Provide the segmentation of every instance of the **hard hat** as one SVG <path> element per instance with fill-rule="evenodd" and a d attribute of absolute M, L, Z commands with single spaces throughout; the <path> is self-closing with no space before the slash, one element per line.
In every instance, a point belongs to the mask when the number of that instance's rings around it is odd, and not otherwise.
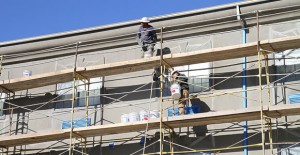
<path fill-rule="evenodd" d="M 176 70 L 174 70 L 171 72 L 171 76 L 172 75 L 176 73 L 180 73 Z"/>
<path fill-rule="evenodd" d="M 147 17 L 143 17 L 140 21 L 142 23 L 149 23 L 150 22 Z"/>

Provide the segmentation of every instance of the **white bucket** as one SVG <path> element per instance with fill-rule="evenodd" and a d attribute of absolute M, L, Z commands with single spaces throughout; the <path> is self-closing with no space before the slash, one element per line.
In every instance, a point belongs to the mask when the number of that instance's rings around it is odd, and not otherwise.
<path fill-rule="evenodd" d="M 181 88 L 180 85 L 175 83 L 176 84 L 172 84 L 171 86 L 171 90 L 172 96 L 174 99 L 179 99 L 181 96 L 181 90 L 180 92 Z"/>
<path fill-rule="evenodd" d="M 24 70 L 23 72 L 23 76 L 26 77 L 31 76 L 32 75 L 32 71 L 28 70 Z"/>
<path fill-rule="evenodd" d="M 140 120 L 143 121 L 144 120 L 148 120 L 148 112 L 147 112 L 143 110 L 139 112 L 140 116 Z"/>
<path fill-rule="evenodd" d="M 130 120 L 127 119 L 129 119 L 128 114 L 122 114 L 121 117 L 121 121 L 122 123 L 126 123 Z"/>
<path fill-rule="evenodd" d="M 159 111 L 157 110 L 152 110 L 154 111 L 150 111 L 150 118 L 159 118 L 160 114 L 159 116 Z"/>
<path fill-rule="evenodd" d="M 129 122 L 132 122 L 139 121 L 139 117 L 138 113 L 134 112 L 130 113 L 129 114 Z"/>

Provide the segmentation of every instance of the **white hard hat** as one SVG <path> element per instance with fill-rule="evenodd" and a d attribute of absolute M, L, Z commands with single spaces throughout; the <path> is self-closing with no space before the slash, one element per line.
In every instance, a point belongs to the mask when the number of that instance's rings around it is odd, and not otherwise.
<path fill-rule="evenodd" d="M 176 73 L 180 73 L 176 70 L 174 70 L 171 72 L 171 76 L 172 75 Z"/>
<path fill-rule="evenodd" d="M 142 23 L 149 23 L 150 22 L 147 17 L 143 17 L 140 21 Z"/>

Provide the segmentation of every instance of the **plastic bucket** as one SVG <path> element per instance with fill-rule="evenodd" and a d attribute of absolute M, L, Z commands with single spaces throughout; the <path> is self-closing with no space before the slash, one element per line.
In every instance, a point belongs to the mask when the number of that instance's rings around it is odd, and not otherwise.
<path fill-rule="evenodd" d="M 139 112 L 140 116 L 140 120 L 143 121 L 144 120 L 148 120 L 148 113 L 145 111 L 143 110 Z"/>
<path fill-rule="evenodd" d="M 195 114 L 200 112 L 200 106 L 196 105 L 192 106 L 189 106 L 185 107 L 185 114 Z"/>
<path fill-rule="evenodd" d="M 179 84 L 173 84 L 171 85 L 171 89 L 172 97 L 175 99 L 179 99 L 181 96 L 181 91 L 180 93 L 181 88 Z"/>
<path fill-rule="evenodd" d="M 152 110 L 154 111 L 150 111 L 150 118 L 159 118 L 160 114 L 159 116 L 159 111 L 157 110 Z"/>
<path fill-rule="evenodd" d="M 31 76 L 32 75 L 32 71 L 28 70 L 24 70 L 23 72 L 23 76 L 26 77 Z"/>
<path fill-rule="evenodd" d="M 128 119 L 129 117 L 129 122 L 134 122 L 139 121 L 139 117 L 138 113 L 134 112 L 130 113 L 129 114 Z"/>
<path fill-rule="evenodd" d="M 186 107 L 185 108 L 185 114 L 194 114 L 193 109 L 192 111 L 192 107 L 188 106 Z"/>
<path fill-rule="evenodd" d="M 171 106 L 169 109 L 168 107 L 168 115 L 169 117 L 174 116 L 179 116 L 179 109 L 176 107 L 172 108 Z"/>
<path fill-rule="evenodd" d="M 194 113 L 200 113 L 200 106 L 198 105 L 195 105 L 191 106 L 191 107 Z"/>
<path fill-rule="evenodd" d="M 108 146 L 109 146 L 110 149 L 113 149 L 115 146 L 114 142 L 109 142 Z"/>
<path fill-rule="evenodd" d="M 123 123 L 127 123 L 129 120 L 128 114 L 122 114 L 121 117 L 121 122 Z"/>

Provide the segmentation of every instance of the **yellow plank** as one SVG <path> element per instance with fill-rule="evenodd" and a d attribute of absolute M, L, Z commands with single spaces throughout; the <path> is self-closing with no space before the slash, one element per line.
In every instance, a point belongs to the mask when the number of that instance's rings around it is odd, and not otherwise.
<path fill-rule="evenodd" d="M 256 47 L 257 49 L 257 43 L 253 42 L 251 43 L 231 46 L 216 48 L 184 53 L 169 54 L 164 56 L 165 61 L 172 66 L 177 66 L 214 61 L 237 58 L 247 56 L 252 56 L 257 54 Z M 80 67 L 77 69 L 80 74 L 88 78 L 106 76 L 119 74 L 131 72 L 144 70 L 159 66 L 160 57 L 158 56 L 156 57 L 148 58 L 126 61 L 114 63 L 92 66 L 84 68 L 85 67 Z M 72 81 L 73 69 L 66 70 L 42 74 L 8 80 L 4 80 L 0 85 L 0 90 L 6 91 L 9 90 L 14 92 L 22 90 L 30 89 L 65 82 Z M 279 51 L 296 48 L 300 48 L 300 36 L 295 36 L 291 37 L 287 37 L 269 40 L 261 41 L 261 48 L 271 51 Z"/>
<path fill-rule="evenodd" d="M 235 122 L 258 120 L 260 119 L 260 107 L 252 107 L 254 108 L 240 109 L 231 110 L 223 111 L 211 112 L 189 115 L 170 117 L 164 117 L 163 120 L 164 124 L 174 128 L 180 127 L 195 126 L 213 124 L 217 124 Z M 4 147 L 8 147 L 21 145 L 25 145 L 44 142 L 57 140 L 68 139 L 70 130 L 68 128 L 63 130 L 57 130 L 40 133 L 35 133 L 19 135 L 9 136 L 4 136 L 0 138 L 0 146 Z M 147 121 L 138 121 L 140 122 L 121 123 L 105 125 L 101 125 L 88 127 L 78 128 L 74 129 L 74 132 L 81 136 L 88 137 L 106 135 L 125 133 L 141 131 L 144 131 L 147 125 Z M 270 108 L 264 107 L 263 111 L 266 116 L 273 118 L 278 118 L 283 116 L 298 115 L 300 114 L 300 104 L 296 104 L 294 105 L 285 105 L 275 106 Z M 151 119 L 148 124 L 149 130 L 155 129 L 159 129 L 159 124 L 160 120 L 158 119 Z"/>

